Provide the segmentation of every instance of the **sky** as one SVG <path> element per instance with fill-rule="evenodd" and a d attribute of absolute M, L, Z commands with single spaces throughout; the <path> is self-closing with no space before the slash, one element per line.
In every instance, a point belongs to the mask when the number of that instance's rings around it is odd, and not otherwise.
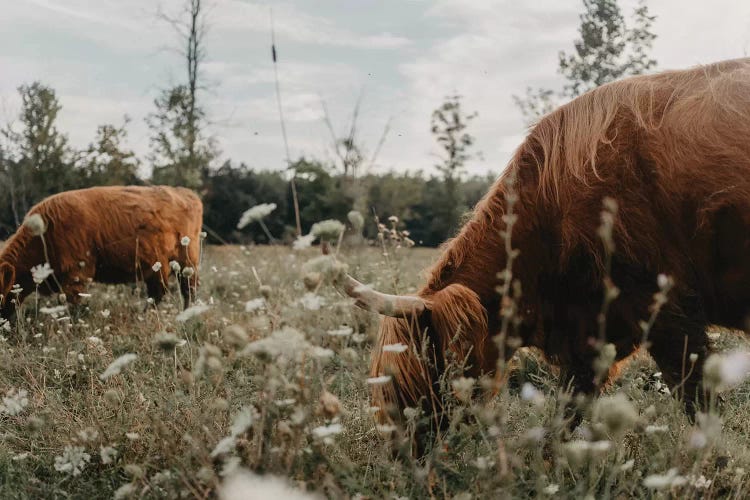
<path fill-rule="evenodd" d="M 243 0 L 208 0 L 202 99 L 210 121 L 208 132 L 217 140 L 224 158 L 266 170 L 284 168 L 286 154 L 281 134 L 270 53 L 270 12 L 274 22 L 282 103 L 292 160 L 302 156 L 333 160 L 332 138 L 324 120 L 324 102 L 337 136 L 346 135 L 355 103 L 360 99 L 359 136 L 367 157 L 371 158 L 387 124 L 389 131 L 372 168 L 376 171 L 433 171 L 439 150 L 430 132 L 430 116 L 447 95 L 462 94 L 465 111 L 479 113 L 469 127 L 481 156 L 468 162 L 469 174 L 499 173 L 525 135 L 524 121 L 513 101 L 513 95 L 523 95 L 526 86 L 560 88 L 563 82 L 556 72 L 558 51 L 572 49 L 583 4 L 580 0 L 303 0 L 260 2 Z M 17 86 L 38 80 L 54 88 L 62 105 L 59 126 L 75 147 L 84 147 L 93 139 L 98 124 L 122 124 L 125 115 L 130 116 L 128 146 L 144 157 L 149 151 L 149 135 L 145 121 L 159 90 L 184 81 L 185 71 L 175 32 L 157 14 L 178 15 L 184 6 L 184 0 L 10 0 L 4 3 L 0 26 L 0 126 L 14 122 L 20 109 Z M 651 0 L 648 7 L 657 17 L 653 29 L 658 36 L 652 51 L 660 69 L 682 68 L 746 55 L 750 49 L 750 2 L 745 0 Z M 632 0 L 619 1 L 627 16 L 637 4 Z"/>

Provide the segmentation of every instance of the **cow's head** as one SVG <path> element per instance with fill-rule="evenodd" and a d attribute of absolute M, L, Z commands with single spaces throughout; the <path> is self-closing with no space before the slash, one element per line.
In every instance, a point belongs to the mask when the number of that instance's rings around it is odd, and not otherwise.
<path fill-rule="evenodd" d="M 430 413 L 437 414 L 442 402 L 439 393 L 442 376 L 451 363 L 458 367 L 465 362 L 469 374 L 475 375 L 490 370 L 496 359 L 497 352 L 488 334 L 488 320 L 487 311 L 474 291 L 461 284 L 450 284 L 438 290 L 423 291 L 419 296 L 399 296 L 380 293 L 347 276 L 345 287 L 347 294 L 356 299 L 357 306 L 384 315 L 372 358 L 371 367 L 372 403 L 379 408 L 378 421 L 397 420 L 403 407 L 420 407 Z"/>

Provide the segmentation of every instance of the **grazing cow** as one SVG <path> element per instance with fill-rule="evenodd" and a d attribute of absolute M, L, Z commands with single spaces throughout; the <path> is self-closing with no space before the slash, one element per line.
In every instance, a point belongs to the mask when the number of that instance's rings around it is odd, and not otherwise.
<path fill-rule="evenodd" d="M 625 79 L 594 89 L 541 118 L 514 155 L 503 175 L 478 205 L 458 235 L 444 245 L 441 257 L 429 270 L 427 282 L 415 296 L 392 296 L 373 291 L 347 276 L 346 290 L 361 306 L 384 314 L 371 365 L 371 376 L 392 375 L 392 383 L 374 386 L 373 403 L 383 409 L 435 404 L 438 380 L 448 359 L 468 359 L 468 375 L 493 374 L 501 351 L 494 341 L 501 329 L 499 286 L 508 255 L 505 238 L 507 197 L 511 191 L 517 196 L 511 242 L 518 255 L 512 263 L 513 278 L 521 284 L 513 342 L 500 347 L 508 359 L 518 346 L 537 347 L 560 368 L 575 391 L 591 394 L 599 387 L 592 364 L 601 346 L 598 318 L 603 305 L 604 279 L 608 274 L 620 293 L 609 305 L 604 341 L 615 345 L 617 363 L 639 349 L 643 336 L 641 321 L 649 319 L 660 273 L 673 277 L 674 286 L 650 331 L 648 349 L 670 386 L 678 385 L 689 372 L 683 386 L 688 412 L 695 411 L 704 361 L 709 350 L 706 328 L 709 323 L 743 329 L 750 304 L 750 59 L 739 59 L 693 68 Z M 615 248 L 610 265 L 600 232 L 603 199 L 614 198 L 619 209 L 611 232 Z M 413 347 L 403 353 L 383 352 L 383 346 L 400 343 Z M 413 352 L 427 344 L 429 364 Z M 693 368 L 686 357 L 698 355 Z"/>
<path fill-rule="evenodd" d="M 157 304 L 164 295 L 171 270 L 170 261 L 176 261 L 182 268 L 193 267 L 193 273 L 182 273 L 178 276 L 186 308 L 198 284 L 197 272 L 203 209 L 201 200 L 191 191 L 182 188 L 160 187 L 96 187 L 87 189 L 65 192 L 47 198 L 31 209 L 25 222 L 7 242 L 0 253 L 0 292 L 2 299 L 2 317 L 8 318 L 27 295 L 36 290 L 31 268 L 48 262 L 54 273 L 39 286 L 40 294 L 64 293 L 69 302 L 76 304 L 91 281 L 114 284 L 145 281 L 149 295 Z M 11 292 L 14 284 L 23 289 L 17 295 Z"/>

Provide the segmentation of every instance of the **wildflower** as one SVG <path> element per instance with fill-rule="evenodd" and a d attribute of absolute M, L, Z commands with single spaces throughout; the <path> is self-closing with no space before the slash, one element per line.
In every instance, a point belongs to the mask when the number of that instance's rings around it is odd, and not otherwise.
<path fill-rule="evenodd" d="M 278 206 L 274 203 L 261 203 L 263 204 L 256 205 L 245 211 L 242 215 L 237 225 L 237 229 L 242 229 L 252 222 L 259 221 L 272 213 Z"/>
<path fill-rule="evenodd" d="M 335 395 L 331 393 L 326 390 L 324 390 L 321 395 L 319 400 L 320 406 L 320 411 L 326 418 L 331 419 L 339 415 L 342 409 L 341 404 L 339 400 Z"/>
<path fill-rule="evenodd" d="M 634 459 L 631 459 L 619 466 L 619 470 L 623 472 L 631 470 L 634 467 L 635 461 Z"/>
<path fill-rule="evenodd" d="M 87 427 L 87 428 L 80 430 L 77 434 L 80 439 L 85 442 L 92 441 L 96 440 L 99 435 L 97 430 L 91 427 Z"/>
<path fill-rule="evenodd" d="M 402 353 L 406 351 L 409 347 L 402 343 L 395 343 L 397 344 L 393 344 L 385 345 L 383 346 L 382 351 L 385 352 Z"/>
<path fill-rule="evenodd" d="M 330 349 L 324 348 L 317 346 L 313 346 L 310 353 L 312 357 L 324 361 L 331 359 L 335 353 Z"/>
<path fill-rule="evenodd" d="M 664 433 L 669 431 L 669 426 L 667 425 L 649 425 L 645 427 L 645 432 L 648 434 Z"/>
<path fill-rule="evenodd" d="M 691 475 L 687 478 L 691 486 L 698 490 L 703 489 L 708 489 L 712 485 L 713 481 L 707 478 L 703 475 L 698 476 L 698 477 Z"/>
<path fill-rule="evenodd" d="M 351 210 L 353 211 L 348 212 L 347 217 L 352 227 L 357 233 L 361 232 L 364 225 L 364 218 L 360 212 L 355 210 Z"/>
<path fill-rule="evenodd" d="M 54 319 L 62 315 L 67 311 L 67 306 L 62 306 L 46 307 L 39 308 L 39 312 L 52 316 Z"/>
<path fill-rule="evenodd" d="M 594 409 L 594 420 L 605 425 L 610 435 L 618 435 L 630 429 L 635 423 L 638 417 L 637 411 L 630 401 L 622 394 L 620 393 L 611 396 L 603 397 L 597 400 Z"/>
<path fill-rule="evenodd" d="M 110 313 L 111 314 L 109 309 L 105 309 L 101 311 L 100 310 L 100 315 L 105 319 L 110 317 Z"/>
<path fill-rule="evenodd" d="M 683 485 L 688 481 L 685 477 L 678 475 L 678 471 L 675 467 L 668 470 L 666 474 L 661 475 L 657 474 L 652 474 L 643 479 L 643 485 L 647 488 L 660 490 Z"/>
<path fill-rule="evenodd" d="M 183 277 L 188 278 L 192 277 L 195 273 L 195 269 L 192 267 L 184 267 L 182 271 L 182 275 Z"/>
<path fill-rule="evenodd" d="M 337 329 L 329 330 L 328 330 L 327 334 L 330 336 L 337 337 L 345 337 L 349 336 L 353 333 L 353 329 L 347 326 L 343 326 Z"/>
<path fill-rule="evenodd" d="M 366 379 L 367 384 L 372 385 L 382 385 L 387 383 L 391 381 L 391 376 L 387 375 L 383 375 L 383 376 L 372 377 Z"/>
<path fill-rule="evenodd" d="M 232 425 L 230 429 L 230 435 L 219 441 L 211 453 L 211 457 L 215 457 L 226 454 L 232 451 L 235 447 L 237 438 L 246 432 L 251 426 L 253 422 L 253 416 L 252 409 L 248 407 L 245 407 L 234 417 Z"/>
<path fill-rule="evenodd" d="M 551 496 L 556 494 L 559 490 L 559 485 L 555 484 L 551 484 L 547 486 L 542 490 L 544 494 L 549 495 Z"/>
<path fill-rule="evenodd" d="M 161 262 L 157 262 L 153 264 L 152 269 L 153 271 L 158 273 L 162 268 L 162 264 Z"/>
<path fill-rule="evenodd" d="M 495 461 L 490 457 L 483 456 L 479 456 L 473 462 L 475 467 L 480 470 L 485 470 L 489 469 L 495 465 Z"/>
<path fill-rule="evenodd" d="M 31 268 L 32 278 L 35 284 L 39 285 L 44 282 L 47 278 L 53 274 L 53 271 L 49 264 L 45 262 L 44 264 L 36 265 Z"/>
<path fill-rule="evenodd" d="M 175 317 L 176 321 L 181 322 L 186 322 L 196 317 L 201 315 L 210 309 L 210 307 L 206 305 L 201 304 L 197 304 L 186 309 L 181 312 Z"/>
<path fill-rule="evenodd" d="M 339 261 L 333 256 L 329 255 L 322 255 L 306 262 L 302 267 L 303 273 L 307 274 L 315 272 L 320 274 L 321 278 L 330 281 L 334 281 L 340 278 L 347 271 L 348 267 L 346 264 Z"/>
<path fill-rule="evenodd" d="M 451 383 L 455 396 L 461 401 L 468 403 L 471 399 L 475 382 L 475 379 L 470 377 L 459 377 L 461 378 L 454 379 Z"/>
<path fill-rule="evenodd" d="M 737 385 L 744 381 L 750 373 L 750 352 L 736 351 L 725 355 L 713 354 L 706 359 L 704 366 L 704 384 L 711 389 L 718 391 L 722 391 Z"/>
<path fill-rule="evenodd" d="M 544 404 L 545 398 L 543 394 L 530 383 L 528 382 L 523 384 L 521 391 L 521 399 L 532 403 L 537 406 L 541 406 Z"/>
<path fill-rule="evenodd" d="M 299 361 L 312 350 L 312 346 L 301 332 L 291 327 L 284 327 L 283 329 L 272 332 L 270 336 L 255 341 L 248 344 L 242 352 L 241 355 L 256 355 L 269 358 L 273 360 L 290 361 Z"/>
<path fill-rule="evenodd" d="M 321 439 L 341 433 L 344 430 L 341 424 L 336 423 L 330 425 L 317 427 L 312 430 L 312 434 L 317 438 Z"/>
<path fill-rule="evenodd" d="M 303 282 L 305 286 L 308 291 L 312 291 L 318 287 L 322 281 L 322 277 L 321 273 L 317 272 L 311 272 L 306 274 L 303 278 Z"/>
<path fill-rule="evenodd" d="M 117 489 L 114 493 L 114 500 L 120 500 L 128 498 L 136 494 L 137 490 L 137 486 L 133 483 L 126 483 Z"/>
<path fill-rule="evenodd" d="M 226 328 L 224 332 L 224 336 L 228 343 L 236 348 L 240 349 L 245 347 L 249 340 L 247 332 L 242 328 L 236 325 L 233 325 Z"/>
<path fill-rule="evenodd" d="M 396 224 L 399 222 L 399 218 L 397 217 L 398 216 L 392 215 L 388 217 L 388 221 L 394 224 Z"/>
<path fill-rule="evenodd" d="M 265 299 L 261 298 L 256 298 L 246 302 L 245 307 L 245 312 L 254 312 L 264 308 L 265 306 Z"/>
<path fill-rule="evenodd" d="M 318 497 L 310 495 L 291 486 L 282 478 L 271 476 L 261 476 L 251 472 L 246 469 L 238 467 L 235 471 L 226 477 L 219 487 L 218 492 L 218 500 L 242 500 L 250 498 L 270 498 L 294 500 L 311 500 Z"/>
<path fill-rule="evenodd" d="M 113 463 L 114 459 L 118 456 L 118 450 L 112 446 L 100 446 L 100 454 L 101 462 L 106 465 Z"/>
<path fill-rule="evenodd" d="M 129 433 L 125 433 L 125 435 L 129 440 L 134 441 L 135 441 L 141 438 L 140 437 L 139 433 L 133 432 L 127 432 Z"/>
<path fill-rule="evenodd" d="M 187 236 L 183 236 L 180 242 L 183 247 L 186 247 L 190 245 L 191 239 Z"/>
<path fill-rule="evenodd" d="M 169 262 L 169 266 L 172 271 L 172 272 L 176 274 L 180 272 L 181 268 L 180 264 L 176 261 L 173 260 Z"/>
<path fill-rule="evenodd" d="M 345 226 L 337 220 L 330 219 L 314 223 L 309 233 L 322 241 L 336 241 L 345 230 Z"/>
<path fill-rule="evenodd" d="M 29 403 L 27 390 L 22 389 L 10 389 L 2 399 L 2 404 L 0 404 L 0 414 L 4 414 L 14 416 L 22 413 Z"/>
<path fill-rule="evenodd" d="M 309 248 L 312 244 L 316 238 L 312 233 L 307 235 L 302 235 L 297 237 L 292 244 L 293 250 L 303 250 Z"/>
<path fill-rule="evenodd" d="M 123 368 L 138 358 L 137 354 L 129 353 L 121 356 L 114 360 L 106 369 L 100 376 L 100 380 L 106 380 L 115 375 L 119 374 Z"/>
<path fill-rule="evenodd" d="M 0 331 L 8 332 L 12 331 L 11 330 L 10 322 L 3 318 L 0 318 Z"/>
<path fill-rule="evenodd" d="M 320 296 L 314 293 L 308 292 L 299 300 L 304 309 L 313 311 L 320 310 L 323 305 L 325 304 L 325 300 Z"/>
<path fill-rule="evenodd" d="M 392 424 L 376 424 L 376 429 L 382 436 L 387 437 L 397 430 L 396 426 Z"/>
<path fill-rule="evenodd" d="M 37 214 L 33 214 L 25 218 L 23 225 L 27 227 L 31 232 L 33 236 L 42 236 L 46 231 L 46 224 L 44 220 L 41 215 Z"/>
<path fill-rule="evenodd" d="M 166 352 L 172 352 L 178 346 L 185 341 L 182 340 L 174 334 L 169 332 L 162 332 L 155 337 L 154 342 L 160 349 Z"/>
<path fill-rule="evenodd" d="M 62 455 L 55 457 L 55 462 L 54 466 L 55 470 L 76 476 L 80 475 L 82 471 L 90 461 L 90 454 L 86 453 L 84 448 L 80 446 L 71 446 L 69 445 L 64 448 Z"/>

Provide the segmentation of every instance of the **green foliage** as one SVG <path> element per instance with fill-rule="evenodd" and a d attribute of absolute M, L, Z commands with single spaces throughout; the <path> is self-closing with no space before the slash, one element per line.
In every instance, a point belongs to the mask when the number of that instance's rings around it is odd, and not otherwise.
<path fill-rule="evenodd" d="M 203 110 L 196 105 L 195 98 L 186 85 L 180 85 L 164 90 L 154 101 L 156 111 L 148 116 L 147 122 L 152 134 L 150 159 L 153 164 L 153 181 L 158 184 L 181 186 L 197 189 L 201 186 L 212 162 L 218 153 L 214 141 L 202 138 L 202 121 L 206 118 Z"/>
<path fill-rule="evenodd" d="M 139 162 L 133 150 L 125 149 L 123 143 L 127 137 L 126 126 L 129 121 L 126 117 L 124 124 L 119 127 L 109 124 L 99 126 L 95 140 L 88 147 L 84 152 L 80 164 L 88 184 L 93 186 L 100 185 L 129 185 L 141 183 L 137 175 L 139 166 Z"/>
<path fill-rule="evenodd" d="M 641 74 L 655 67 L 657 62 L 649 54 L 656 35 L 651 31 L 655 16 L 650 15 L 645 0 L 641 0 L 633 13 L 631 23 L 626 23 L 617 0 L 583 0 L 584 11 L 580 16 L 579 39 L 574 42 L 574 49 L 572 53 L 560 52 L 558 72 L 566 78 L 566 83 L 560 92 L 542 88 L 534 89 L 528 86 L 525 97 L 514 96 L 514 101 L 529 123 L 556 108 L 556 99 L 570 99 L 599 86 L 626 76 Z"/>

